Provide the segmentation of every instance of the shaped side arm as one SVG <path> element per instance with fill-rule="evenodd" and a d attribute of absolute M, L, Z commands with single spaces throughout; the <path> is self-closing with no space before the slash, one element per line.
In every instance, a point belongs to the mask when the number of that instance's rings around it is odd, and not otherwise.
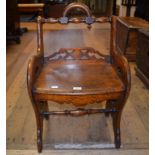
<path fill-rule="evenodd" d="M 41 69 L 43 65 L 43 59 L 41 55 L 35 55 L 29 60 L 28 64 L 27 73 L 27 86 L 29 95 L 32 101 L 33 101 L 33 91 L 32 93 L 34 83 L 37 77 L 40 72 Z"/>
<path fill-rule="evenodd" d="M 113 64 L 116 71 L 119 76 L 123 82 L 125 86 L 126 90 L 126 99 L 128 96 L 130 91 L 131 83 L 131 73 L 129 64 L 126 58 L 120 53 L 116 51 L 115 52 L 115 56 L 113 58 Z"/>
<path fill-rule="evenodd" d="M 113 16 L 112 15 L 111 31 L 111 49 L 112 63 L 116 71 L 123 82 L 126 90 L 125 95 L 125 100 L 126 100 L 129 94 L 131 85 L 131 74 L 129 65 L 127 60 L 124 55 L 120 52 L 117 50 L 120 50 L 116 48 L 116 30 L 117 32 L 116 26 L 117 18 L 119 17 Z"/>

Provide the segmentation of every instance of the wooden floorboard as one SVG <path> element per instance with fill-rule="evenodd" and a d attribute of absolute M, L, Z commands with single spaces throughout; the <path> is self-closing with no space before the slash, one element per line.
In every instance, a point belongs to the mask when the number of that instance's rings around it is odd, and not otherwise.
<path fill-rule="evenodd" d="M 7 154 L 13 155 L 16 153 L 20 154 L 20 149 L 36 149 L 36 125 L 34 113 L 28 95 L 26 87 L 26 72 L 28 60 L 36 51 L 36 30 L 35 24 L 26 23 L 25 25 L 29 27 L 29 31 L 21 37 L 21 45 L 11 44 L 7 46 L 7 149 L 14 149 L 18 151 L 8 151 Z M 58 144 L 68 144 L 71 146 L 78 144 L 82 144 L 82 146 L 86 146 L 90 145 L 90 149 L 95 144 L 106 146 L 113 146 L 113 138 L 112 121 L 110 117 L 106 119 L 102 113 L 101 115 L 92 115 L 75 118 L 76 117 L 56 116 L 50 117 L 50 120 L 44 122 L 44 150 L 51 149 L 55 149 Z M 126 152 L 115 151 L 115 154 L 119 153 L 123 155 L 134 154 L 136 155 L 148 153 L 148 133 L 149 129 L 148 124 L 148 120 L 149 98 L 148 91 L 138 77 L 136 77 L 134 69 L 135 65 L 134 63 L 130 63 L 132 75 L 132 84 L 130 96 L 124 109 L 121 123 L 122 139 L 122 149 L 131 149 L 130 151 L 122 150 Z M 56 25 L 56 26 L 45 25 L 45 32 L 44 36 L 46 56 L 56 51 L 62 47 L 78 47 L 91 46 L 103 53 L 108 54 L 109 46 L 109 28 L 107 25 L 103 27 L 96 25 L 91 30 L 87 30 L 85 25 L 81 24 L 80 26 L 75 25 L 65 26 Z M 60 105 L 50 101 L 50 109 L 55 110 L 73 109 L 75 107 L 68 104 Z M 89 105 L 88 107 L 104 107 L 104 102 L 100 104 Z M 35 151 L 31 150 L 29 154 L 35 154 Z M 109 154 L 114 153 L 109 150 Z M 60 154 L 66 153 L 60 151 Z M 86 154 L 90 153 L 84 150 Z M 23 154 L 28 151 L 24 150 Z M 99 150 L 97 154 L 101 154 Z M 105 154 L 109 155 L 105 150 Z M 21 26 L 24 26 L 23 22 Z M 51 154 L 48 151 L 47 154 Z M 52 153 L 55 154 L 54 150 Z M 74 151 L 76 155 L 76 151 Z"/>
<path fill-rule="evenodd" d="M 7 71 L 6 69 L 7 75 L 7 89 L 8 91 L 8 87 L 14 82 L 14 80 L 18 74 L 26 60 L 27 63 L 27 60 L 32 53 L 36 50 L 36 40 L 35 33 L 34 31 L 30 31 L 30 32 L 22 36 L 22 40 L 21 44 L 17 45 L 12 44 L 7 46 Z M 13 70 L 15 71 L 10 71 Z"/>
<path fill-rule="evenodd" d="M 40 155 L 149 155 L 149 151 L 145 149 L 139 149 L 137 150 L 59 150 L 53 151 L 47 150 L 43 151 Z M 7 155 L 38 155 L 37 151 L 33 150 L 7 150 Z"/>

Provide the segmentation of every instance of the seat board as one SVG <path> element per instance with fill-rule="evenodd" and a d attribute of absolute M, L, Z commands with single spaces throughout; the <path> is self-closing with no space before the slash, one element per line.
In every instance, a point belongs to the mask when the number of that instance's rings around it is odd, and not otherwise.
<path fill-rule="evenodd" d="M 71 94 L 75 95 L 80 93 L 81 94 L 112 93 L 124 91 L 124 86 L 120 79 L 119 78 L 111 64 L 106 62 L 102 60 L 52 60 L 45 64 L 39 76 L 38 77 L 34 86 L 34 90 L 36 93 L 57 94 Z"/>

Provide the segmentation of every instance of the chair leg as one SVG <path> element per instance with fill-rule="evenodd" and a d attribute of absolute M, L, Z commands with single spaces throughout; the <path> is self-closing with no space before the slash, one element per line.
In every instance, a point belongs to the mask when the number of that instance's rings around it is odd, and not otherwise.
<path fill-rule="evenodd" d="M 41 153 L 42 151 L 42 141 L 43 127 L 43 118 L 41 116 L 37 118 L 39 123 L 37 123 L 37 144 L 38 152 Z"/>
<path fill-rule="evenodd" d="M 116 112 L 112 114 L 113 122 L 114 135 L 115 141 L 115 146 L 118 150 L 120 148 L 121 144 L 121 138 L 120 133 L 121 135 L 120 130 L 120 123 L 121 113 L 120 112 Z"/>
<path fill-rule="evenodd" d="M 109 110 L 113 108 L 113 104 L 114 106 L 117 101 L 113 100 L 107 100 L 106 103 L 106 109 L 108 109 Z M 111 112 L 106 112 L 105 115 L 107 117 L 109 117 L 109 115 L 112 115 Z"/>
<path fill-rule="evenodd" d="M 113 121 L 114 136 L 115 140 L 115 146 L 118 150 L 120 148 L 121 144 L 121 135 L 120 126 L 122 111 L 124 106 L 126 102 L 127 96 L 127 94 L 123 94 L 122 97 L 121 97 L 117 100 L 115 100 L 111 106 L 112 106 L 112 108 L 116 110 L 116 112 L 112 112 L 111 114 Z"/>
<path fill-rule="evenodd" d="M 106 109 L 110 109 L 110 101 L 108 99 L 106 102 Z M 108 112 L 106 112 L 105 115 L 107 117 L 109 117 L 110 113 Z"/>
<path fill-rule="evenodd" d="M 48 102 L 46 101 L 41 101 L 41 102 L 43 109 L 41 109 L 45 112 L 48 112 L 49 110 L 48 106 Z M 49 120 L 49 115 L 44 115 L 43 117 L 47 120 Z"/>
<path fill-rule="evenodd" d="M 48 104 L 47 100 L 46 102 L 45 100 L 45 110 L 48 111 L 49 111 Z M 49 115 L 46 115 L 44 116 L 46 120 L 49 120 Z"/>
<path fill-rule="evenodd" d="M 33 101 L 33 106 L 35 113 L 36 120 L 37 126 L 37 148 L 39 153 L 43 152 L 42 151 L 42 141 L 43 127 L 43 118 L 41 114 L 40 115 L 41 110 L 42 110 L 40 105 L 39 102 L 37 102 Z"/>

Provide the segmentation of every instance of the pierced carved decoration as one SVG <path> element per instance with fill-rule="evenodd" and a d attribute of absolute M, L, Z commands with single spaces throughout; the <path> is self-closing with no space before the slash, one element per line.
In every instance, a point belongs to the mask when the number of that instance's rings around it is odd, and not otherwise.
<path fill-rule="evenodd" d="M 86 60 L 99 59 L 104 60 L 109 62 L 109 56 L 105 55 L 102 54 L 92 48 L 88 47 L 86 48 L 63 48 L 58 51 L 60 52 L 57 52 L 46 58 L 46 61 L 55 60 Z"/>

